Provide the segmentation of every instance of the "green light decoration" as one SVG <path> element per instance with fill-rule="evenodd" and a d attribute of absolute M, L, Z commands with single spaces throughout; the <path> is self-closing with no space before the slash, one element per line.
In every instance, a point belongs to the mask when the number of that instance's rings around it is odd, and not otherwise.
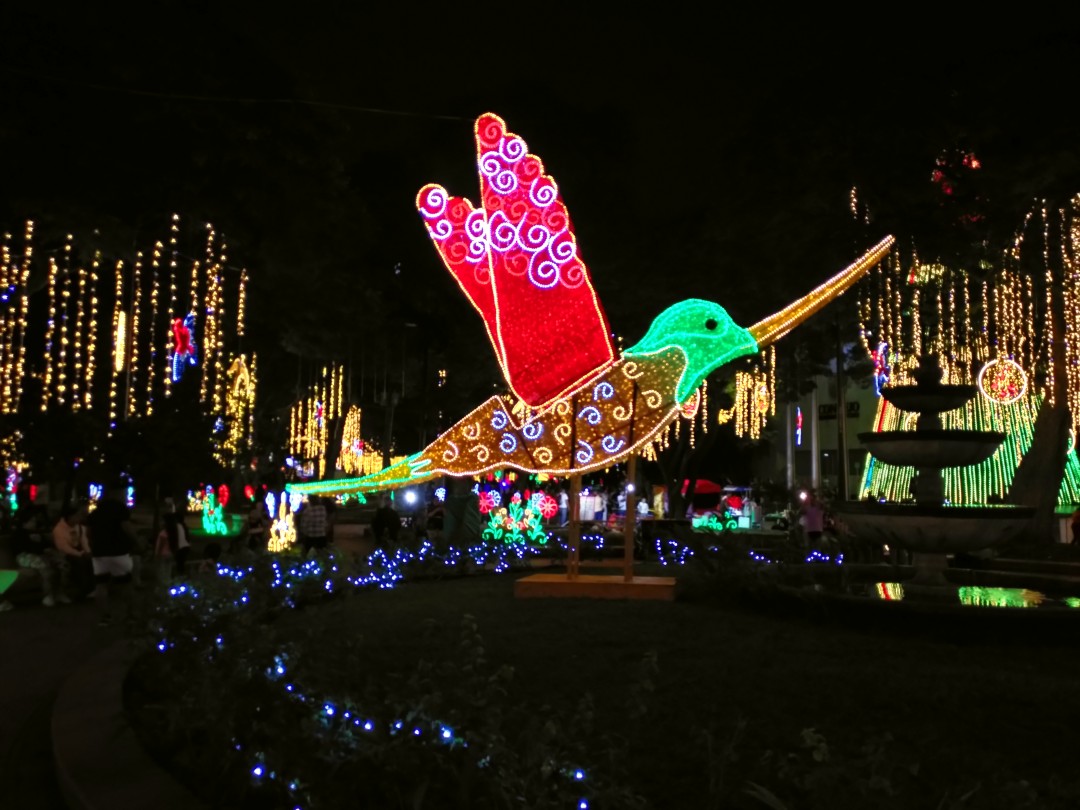
<path fill-rule="evenodd" d="M 989 459 L 977 465 L 949 468 L 942 470 L 945 497 L 951 505 L 988 504 L 992 499 L 1005 499 L 1020 461 L 1031 446 L 1035 421 L 1042 399 L 1037 395 L 1030 393 L 1006 405 L 995 403 L 982 396 L 975 397 L 961 408 L 941 414 L 943 428 L 1000 431 L 1008 437 Z M 910 482 L 915 469 L 885 464 L 867 454 L 862 494 L 897 502 L 910 498 Z M 1080 463 L 1075 448 L 1070 448 L 1058 496 L 1058 504 L 1064 506 L 1080 502 Z M 881 398 L 874 422 L 875 432 L 912 429 L 905 423 L 905 414 Z"/>
<path fill-rule="evenodd" d="M 732 514 L 731 509 L 725 509 L 725 513 L 722 520 L 716 513 L 707 513 L 703 515 L 695 516 L 691 519 L 692 529 L 696 531 L 720 534 L 737 529 L 738 524 L 737 520 Z"/>
<path fill-rule="evenodd" d="M 481 535 L 484 540 L 509 544 L 530 544 L 546 545 L 547 536 L 543 529 L 539 510 L 530 502 L 523 504 L 519 495 L 515 494 L 508 506 L 490 511 L 488 517 L 488 523 Z"/>
<path fill-rule="evenodd" d="M 1045 595 L 1039 592 L 1026 589 L 970 586 L 965 586 L 958 589 L 959 600 L 963 605 L 987 607 L 1024 608 L 1038 607 L 1045 599 Z"/>
<path fill-rule="evenodd" d="M 18 579 L 18 571 L 12 570 L 0 570 L 0 594 L 3 594 Z"/>
<path fill-rule="evenodd" d="M 676 386 L 675 401 L 682 403 L 689 399 L 708 374 L 731 360 L 758 352 L 759 348 L 751 332 L 735 323 L 721 305 L 698 299 L 690 299 L 671 306 L 654 319 L 644 337 L 624 353 L 628 356 L 651 355 L 672 347 L 680 348 L 686 359 Z"/>
<path fill-rule="evenodd" d="M 205 533 L 211 535 L 227 535 L 229 530 L 224 518 L 224 508 L 218 503 L 216 495 L 208 493 L 203 501 L 202 518 L 202 528 Z"/>
<path fill-rule="evenodd" d="M 335 496 L 337 504 L 341 506 L 347 506 L 351 504 L 359 506 L 367 503 L 367 498 L 362 492 L 356 491 L 352 492 L 340 493 Z"/>
<path fill-rule="evenodd" d="M 1067 597 L 1062 600 L 1068 607 L 1073 608 L 1080 608 L 1080 597 Z"/>

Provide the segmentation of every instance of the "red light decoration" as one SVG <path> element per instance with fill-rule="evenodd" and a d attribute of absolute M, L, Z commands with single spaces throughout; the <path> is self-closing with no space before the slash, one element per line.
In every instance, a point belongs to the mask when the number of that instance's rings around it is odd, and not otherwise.
<path fill-rule="evenodd" d="M 1027 376 L 1019 364 L 1010 359 L 999 358 L 989 362 L 983 366 L 978 375 L 978 386 L 983 395 L 993 402 L 1004 405 L 1013 403 L 1023 396 L 1027 389 Z"/>
<path fill-rule="evenodd" d="M 616 360 L 607 320 L 580 255 L 570 219 L 554 179 L 545 173 L 541 158 L 529 153 L 523 139 L 508 131 L 501 117 L 490 113 L 478 117 L 474 128 L 483 208 L 478 211 L 468 199 L 449 196 L 442 186 L 430 184 L 420 190 L 416 203 L 442 259 L 482 318 L 511 390 L 528 405 L 539 408 L 562 396 Z"/>
<path fill-rule="evenodd" d="M 538 505 L 541 515 L 546 519 L 550 519 L 554 517 L 558 511 L 558 503 L 551 495 L 544 494 Z"/>

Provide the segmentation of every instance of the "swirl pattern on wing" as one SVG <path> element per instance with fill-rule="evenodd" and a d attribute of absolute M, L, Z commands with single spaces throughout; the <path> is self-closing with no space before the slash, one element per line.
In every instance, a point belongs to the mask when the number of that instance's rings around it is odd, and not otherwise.
<path fill-rule="evenodd" d="M 601 441 L 601 446 L 604 451 L 609 454 L 617 454 L 626 444 L 626 440 L 622 438 L 617 438 L 610 434 L 603 437 Z"/>
<path fill-rule="evenodd" d="M 470 201 L 461 197 L 451 197 L 442 186 L 430 184 L 423 187 L 417 195 L 416 206 L 427 228 L 430 237 L 443 262 L 471 303 L 481 316 L 497 357 L 502 358 L 502 349 L 497 339 L 495 293 L 492 286 L 489 261 L 490 243 L 487 215 L 483 209 L 476 209 Z"/>
<path fill-rule="evenodd" d="M 599 410 L 593 406 L 587 406 L 578 413 L 578 419 L 583 419 L 589 424 L 594 426 L 600 423 L 602 416 Z"/>
<path fill-rule="evenodd" d="M 572 432 L 572 426 L 568 423 L 564 422 L 557 425 L 554 431 L 554 436 L 559 444 L 564 444 L 570 436 Z"/>
<path fill-rule="evenodd" d="M 505 454 L 512 454 L 517 449 L 518 441 L 516 437 L 511 433 L 504 433 L 499 445 L 501 451 Z"/>
<path fill-rule="evenodd" d="M 663 397 L 657 390 L 647 390 L 642 392 L 642 396 L 648 408 L 652 409 L 659 408 L 663 401 Z"/>
<path fill-rule="evenodd" d="M 569 392 L 574 386 L 614 361 L 615 355 L 607 322 L 580 254 L 572 226 L 556 181 L 546 173 L 541 159 L 530 153 L 522 137 L 508 131 L 500 117 L 487 113 L 477 120 L 475 128 L 482 206 L 487 218 L 487 242 L 494 294 L 498 298 L 496 334 L 504 370 L 513 391 L 530 406 L 541 407 Z M 532 330 L 521 329 L 523 323 L 535 324 Z"/>
<path fill-rule="evenodd" d="M 594 452 L 592 447 L 586 442 L 582 440 L 578 440 L 579 449 L 575 452 L 575 457 L 578 463 L 582 465 L 588 464 L 594 458 Z"/>
<path fill-rule="evenodd" d="M 542 436 L 544 431 L 542 422 L 537 421 L 523 425 L 521 432 L 525 439 L 531 442 L 537 440 Z"/>
<path fill-rule="evenodd" d="M 609 381 L 602 381 L 595 386 L 593 390 L 593 400 L 595 401 L 611 399 L 614 394 L 614 388 Z"/>
<path fill-rule="evenodd" d="M 575 398 L 556 401 L 549 410 L 530 421 L 516 422 L 503 397 L 491 396 L 421 452 L 408 459 L 409 483 L 427 480 L 439 475 L 472 476 L 498 469 L 514 469 L 530 473 L 565 474 L 603 469 L 624 459 L 627 453 L 651 441 L 683 411 L 675 397 L 676 386 L 686 367 L 686 354 L 676 347 L 636 358 L 635 380 L 622 373 L 621 363 L 579 394 L 588 405 Z M 360 489 L 368 490 L 386 486 L 400 486 L 403 480 L 400 463 L 364 479 Z M 589 400 L 589 395 L 600 382 L 611 384 L 611 399 Z M 530 411 L 522 410 L 526 419 Z"/>

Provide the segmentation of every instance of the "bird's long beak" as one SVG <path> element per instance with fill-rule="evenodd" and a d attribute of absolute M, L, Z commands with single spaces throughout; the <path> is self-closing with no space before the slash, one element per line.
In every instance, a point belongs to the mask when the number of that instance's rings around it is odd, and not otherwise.
<path fill-rule="evenodd" d="M 807 319 L 845 291 L 863 276 L 883 258 L 895 241 L 894 236 L 888 236 L 849 266 L 795 302 L 780 311 L 749 327 L 749 331 L 761 349 L 774 342 L 786 334 L 793 328 Z"/>

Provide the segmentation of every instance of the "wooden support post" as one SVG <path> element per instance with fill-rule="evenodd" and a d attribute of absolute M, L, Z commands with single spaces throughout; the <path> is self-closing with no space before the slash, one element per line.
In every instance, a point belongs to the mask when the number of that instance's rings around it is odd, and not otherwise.
<path fill-rule="evenodd" d="M 628 582 L 633 581 L 634 549 L 637 515 L 635 492 L 627 492 L 626 505 L 626 513 L 624 517 L 624 553 L 623 572 L 624 580 Z M 627 475 L 628 483 L 636 486 L 636 466 L 637 454 L 630 454 L 628 461 Z"/>
<path fill-rule="evenodd" d="M 581 475 L 570 475 L 569 509 L 568 516 L 568 541 L 569 547 L 567 563 L 567 579 L 576 579 L 579 574 L 580 552 L 580 509 Z"/>

